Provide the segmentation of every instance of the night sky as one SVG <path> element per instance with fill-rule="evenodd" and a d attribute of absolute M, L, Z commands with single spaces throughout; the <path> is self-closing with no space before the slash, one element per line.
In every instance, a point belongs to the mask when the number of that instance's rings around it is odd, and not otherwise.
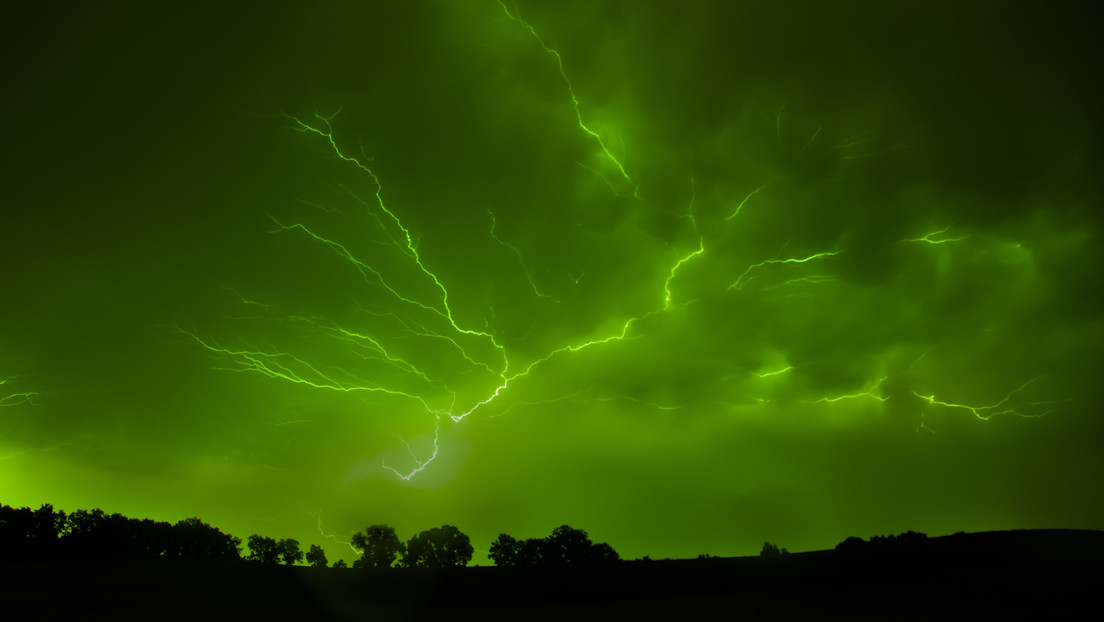
<path fill-rule="evenodd" d="M 460 0 L 326 3 L 190 2 L 7 2 L 2 11 L 4 160 L 0 214 L 0 504 L 92 508 L 171 522 L 194 515 L 244 539 L 253 533 L 325 545 L 331 560 L 353 555 L 341 542 L 370 524 L 390 523 L 402 538 L 447 523 L 470 535 L 480 563 L 497 533 L 539 538 L 566 522 L 631 558 L 756 554 L 765 539 L 794 551 L 831 547 L 844 538 L 916 530 L 932 534 L 1014 528 L 1104 528 L 1104 429 L 1097 395 L 1104 331 L 1099 67 L 1094 19 L 1060 2 L 712 2 Z"/>

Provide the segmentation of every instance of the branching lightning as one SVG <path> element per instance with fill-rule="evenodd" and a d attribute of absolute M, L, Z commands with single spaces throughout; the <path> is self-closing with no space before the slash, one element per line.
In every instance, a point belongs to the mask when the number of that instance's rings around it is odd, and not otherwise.
<path fill-rule="evenodd" d="M 768 259 L 748 266 L 735 282 L 729 285 L 728 289 L 733 290 L 740 291 L 746 283 L 745 279 L 755 269 L 774 264 L 799 264 L 827 257 L 836 256 L 844 251 L 828 251 L 813 254 L 806 257 L 798 257 L 782 259 Z"/>
<path fill-rule="evenodd" d="M 633 189 L 633 197 L 638 199 L 638 188 L 626 171 L 622 163 L 614 156 L 601 136 L 585 124 L 580 108 L 580 103 L 572 83 L 565 71 L 562 57 L 558 51 L 547 46 L 534 27 L 522 19 L 509 9 L 502 0 L 497 0 L 508 18 L 518 24 L 528 32 L 544 51 L 555 58 L 560 75 L 564 82 L 571 99 L 579 128 L 592 137 L 598 144 L 605 158 L 615 166 L 621 176 Z"/>
<path fill-rule="evenodd" d="M 888 379 L 888 376 L 883 376 L 867 390 L 858 393 L 841 395 L 830 397 L 824 397 L 814 400 L 801 400 L 806 403 L 826 403 L 831 404 L 846 400 L 865 398 L 873 399 L 880 402 L 884 402 L 888 400 L 889 396 L 884 395 L 879 391 L 879 387 Z"/>
<path fill-rule="evenodd" d="M 436 460 L 439 452 L 440 424 L 440 417 L 438 417 L 435 422 L 432 454 L 426 459 L 419 459 L 416 453 L 407 441 L 399 436 L 399 440 L 408 452 L 411 458 L 417 465 L 415 468 L 405 474 L 394 468 L 387 465 L 385 459 L 382 459 L 381 464 L 382 468 L 393 473 L 398 477 L 404 480 L 410 481 L 414 476 L 421 472 L 430 464 Z"/>
<path fill-rule="evenodd" d="M 950 237 L 941 237 L 950 229 L 951 225 L 948 225 L 943 228 L 926 234 L 917 238 L 905 239 L 898 241 L 904 243 L 924 243 L 932 245 L 938 245 L 948 243 L 961 241 L 966 239 L 970 236 Z"/>
<path fill-rule="evenodd" d="M 279 316 L 273 308 L 234 292 L 243 304 L 305 329 L 313 336 L 335 345 L 350 358 L 319 363 L 316 356 L 243 342 L 231 347 L 192 330 L 176 329 L 223 362 L 219 369 L 260 374 L 275 379 L 332 392 L 387 395 L 413 407 L 415 414 L 434 418 L 432 452 L 423 457 L 400 435 L 399 441 L 415 466 L 401 470 L 380 459 L 379 468 L 407 482 L 430 467 L 440 456 L 442 424 L 457 423 L 486 408 L 498 417 L 523 404 L 551 403 L 562 400 L 603 401 L 585 391 L 538 401 L 513 401 L 496 411 L 488 407 L 555 358 L 615 344 L 640 335 L 638 324 L 676 308 L 674 287 L 689 263 L 717 253 L 708 226 L 698 227 L 695 181 L 690 179 L 690 202 L 682 215 L 697 239 L 696 245 L 665 255 L 661 270 L 648 283 L 655 297 L 645 308 L 616 316 L 601 334 L 560 338 L 534 352 L 520 348 L 493 327 L 495 311 L 489 304 L 480 327 L 453 310 L 452 300 L 466 300 L 448 277 L 448 267 L 422 257 L 414 233 L 403 219 L 404 208 L 387 205 L 382 179 L 370 168 L 371 159 L 344 151 L 334 128 L 341 110 L 328 114 L 315 113 L 310 118 L 284 115 L 293 130 L 323 139 L 336 159 L 371 179 L 371 198 L 342 185 L 342 189 L 370 219 L 389 254 L 387 263 L 372 260 L 354 244 L 335 240 L 302 223 L 277 220 L 271 233 L 300 235 L 332 252 L 343 265 L 357 272 L 372 304 L 355 303 L 366 325 L 353 328 L 345 322 L 298 315 Z M 784 246 L 775 257 L 748 264 L 731 284 L 715 284 L 716 293 L 742 292 L 755 277 L 772 277 L 763 289 L 837 281 L 837 277 L 823 273 L 794 275 L 792 269 L 766 270 L 769 265 L 821 264 L 846 250 L 826 250 L 805 255 L 782 257 Z M 554 60 L 572 103 L 578 128 L 597 143 L 601 156 L 611 164 L 639 200 L 638 187 L 602 137 L 584 122 L 581 104 L 558 51 L 548 46 L 531 25 L 498 0 L 508 20 L 521 26 Z M 1003 400 L 988 407 L 949 403 L 912 391 L 929 406 L 966 410 L 982 421 L 1002 413 L 1041 418 L 1056 401 L 1015 403 L 1014 398 L 1038 378 L 1010 392 Z M 485 207 L 490 226 L 470 242 L 506 249 L 516 260 L 536 301 L 550 306 L 564 304 L 542 289 L 520 246 L 500 237 L 496 213 Z M 755 373 L 743 368 L 747 381 L 783 386 L 792 381 L 805 360 L 778 362 Z M 800 402 L 833 405 L 849 400 L 868 399 L 883 404 L 892 397 L 883 390 L 888 374 L 852 393 L 828 395 Z M 748 203 L 772 184 L 774 177 L 751 190 L 715 224 L 734 222 Z M 916 238 L 899 241 L 936 245 L 965 240 L 969 236 L 947 237 L 948 226 Z M 846 152 L 873 139 L 863 134 L 840 142 L 835 149 Z M 440 344 L 432 356 L 410 351 L 409 342 Z M 661 410 L 674 410 L 681 406 L 625 397 Z M 0 406 L 19 399 L 29 400 L 34 394 L 14 394 L 0 400 Z M 782 133 L 781 109 L 772 121 L 779 141 Z M 602 172 L 579 163 L 603 178 L 616 193 L 615 185 Z M 819 136 L 823 128 L 819 125 L 802 150 Z M 878 154 L 839 155 L 846 160 Z M 304 202 L 329 214 L 337 210 Z M 585 273 L 572 278 L 579 287 Z"/>
<path fill-rule="evenodd" d="M 724 221 L 729 221 L 737 217 L 742 209 L 749 200 L 772 182 L 768 181 L 748 193 L 740 203 L 738 203 L 735 209 L 731 214 L 724 218 Z"/>
<path fill-rule="evenodd" d="M 316 521 L 316 526 L 319 533 L 322 537 L 330 540 L 340 545 L 348 547 L 354 554 L 359 556 L 360 552 L 352 545 L 351 541 L 341 539 L 332 532 L 325 528 L 322 519 L 322 510 L 312 511 L 301 503 L 300 505 L 302 509 Z"/>
<path fill-rule="evenodd" d="M 1029 418 L 1041 418 L 1053 412 L 1052 406 L 1070 401 L 1069 399 L 1016 402 L 1014 398 L 1030 386 L 1046 376 L 1039 376 L 1028 381 L 1011 391 L 999 401 L 990 405 L 974 406 L 937 400 L 934 394 L 930 395 L 925 395 L 912 390 L 913 395 L 921 399 L 928 405 L 938 406 L 949 409 L 955 409 L 967 411 L 977 419 L 983 421 L 987 421 L 994 417 L 1006 415 Z"/>
<path fill-rule="evenodd" d="M 514 245 L 504 241 L 499 237 L 495 231 L 497 220 L 493 212 L 488 209 L 487 212 L 491 219 L 490 236 L 502 246 L 513 252 L 526 276 L 531 289 L 537 297 L 555 300 L 552 296 L 542 292 L 536 284 L 533 274 L 526 263 L 520 249 Z"/>
<path fill-rule="evenodd" d="M 12 407 L 24 404 L 34 404 L 36 399 L 40 396 L 40 392 L 31 390 L 15 389 L 21 378 L 18 374 L 0 379 L 0 407 Z"/>

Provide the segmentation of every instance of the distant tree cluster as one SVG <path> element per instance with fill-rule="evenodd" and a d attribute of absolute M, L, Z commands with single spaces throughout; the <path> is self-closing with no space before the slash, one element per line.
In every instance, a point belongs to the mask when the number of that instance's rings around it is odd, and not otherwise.
<path fill-rule="evenodd" d="M 407 568 L 441 568 L 466 566 L 470 561 L 474 552 L 469 537 L 454 526 L 445 525 L 418 533 L 404 544 L 400 541 L 393 528 L 386 525 L 372 525 L 363 532 L 354 533 L 351 542 L 352 546 L 362 554 L 354 563 L 354 568 L 390 568 L 401 557 L 400 566 Z"/>
<path fill-rule="evenodd" d="M 776 557 L 789 554 L 788 550 L 784 548 L 780 548 L 776 545 L 772 544 L 769 542 L 765 542 L 760 552 L 760 557 Z"/>
<path fill-rule="evenodd" d="M 306 552 L 294 538 L 280 539 L 254 534 L 247 539 L 248 555 L 242 556 L 240 538 L 227 534 L 197 518 L 188 518 L 175 523 L 129 518 L 119 513 L 109 514 L 100 509 L 76 511 L 68 515 L 46 504 L 37 510 L 0 505 L 0 560 L 51 559 L 204 559 L 239 560 L 268 565 L 309 563 L 312 567 L 327 567 L 328 561 L 322 547 L 312 544 Z M 439 568 L 462 567 L 470 564 L 474 551 L 469 537 L 454 526 L 444 525 L 417 533 L 404 544 L 389 525 L 374 525 L 353 535 L 350 543 L 361 555 L 353 564 L 353 568 Z M 547 566 L 615 561 L 620 559 L 618 553 L 607 543 L 593 543 L 585 531 L 562 525 L 545 538 L 517 539 L 502 533 L 490 546 L 489 556 L 498 566 Z M 332 567 L 347 568 L 344 560 L 338 560 Z"/>
<path fill-rule="evenodd" d="M 555 565 L 617 561 L 621 556 L 607 543 L 593 543 L 585 531 L 563 525 L 554 529 L 549 537 L 543 538 L 531 538 L 520 541 L 507 534 L 500 534 L 491 544 L 489 556 L 497 566 L 550 566 Z"/>
<path fill-rule="evenodd" d="M 294 539 L 276 540 L 253 533 L 246 542 L 251 554 L 246 559 L 257 562 L 274 565 L 282 562 L 286 565 L 293 565 L 303 560 L 305 554 L 300 549 L 299 542 Z M 316 545 L 312 545 L 312 552 L 317 548 L 321 551 Z"/>
<path fill-rule="evenodd" d="M 46 504 L 36 510 L 0 505 L 0 559 L 70 559 L 74 558 L 113 559 L 171 558 L 182 559 L 238 559 L 241 540 L 195 518 L 184 519 L 174 524 L 146 519 L 133 519 L 117 513 L 108 515 L 102 510 L 78 510 L 68 515 L 62 511 L 55 511 L 52 505 Z"/>
<path fill-rule="evenodd" d="M 835 549 L 842 551 L 865 551 L 888 550 L 898 550 L 906 548 L 914 548 L 924 544 L 927 539 L 927 534 L 911 531 L 896 535 L 882 536 L 874 536 L 865 541 L 861 538 L 853 536 L 848 538 L 836 545 Z"/>

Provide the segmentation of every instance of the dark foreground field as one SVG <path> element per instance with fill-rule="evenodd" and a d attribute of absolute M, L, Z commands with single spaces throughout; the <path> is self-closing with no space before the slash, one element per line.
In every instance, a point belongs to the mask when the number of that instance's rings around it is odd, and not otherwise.
<path fill-rule="evenodd" d="M 519 569 L 479 567 L 442 571 L 401 570 L 371 571 L 260 566 L 244 563 L 64 562 L 6 563 L 0 566 L 0 620 L 424 620 L 729 619 L 884 620 L 980 617 L 984 619 L 1097 618 L 1104 602 L 1104 531 L 1038 530 L 982 533 L 933 538 L 912 550 L 818 551 L 771 558 L 725 558 L 626 562 L 590 568 Z"/>

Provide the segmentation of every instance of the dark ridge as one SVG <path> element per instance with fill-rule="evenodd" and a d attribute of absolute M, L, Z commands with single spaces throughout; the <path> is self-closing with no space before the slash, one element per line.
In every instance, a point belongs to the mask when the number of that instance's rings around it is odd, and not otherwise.
<path fill-rule="evenodd" d="M 705 615 L 747 619 L 888 620 L 970 616 L 1067 618 L 1095 603 L 1104 584 L 1104 532 L 1081 530 L 1027 530 L 965 534 L 929 538 L 915 545 L 857 550 L 830 550 L 757 557 L 625 561 L 576 566 L 360 569 L 269 566 L 221 560 L 132 560 L 44 562 L 6 562 L 0 565 L 5 619 L 156 620 L 423 620 L 702 619 Z"/>

